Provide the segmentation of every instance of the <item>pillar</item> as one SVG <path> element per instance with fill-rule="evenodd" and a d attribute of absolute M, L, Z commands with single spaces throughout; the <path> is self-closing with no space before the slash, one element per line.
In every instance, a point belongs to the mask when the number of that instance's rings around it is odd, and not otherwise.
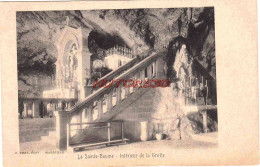
<path fill-rule="evenodd" d="M 98 100 L 98 105 L 97 103 L 98 107 L 97 105 L 98 109 L 98 118 L 100 118 L 100 117 L 103 113 L 103 96 L 99 98 L 101 99 Z"/>
<path fill-rule="evenodd" d="M 85 109 L 86 111 L 86 116 L 88 120 L 88 122 L 92 122 L 93 120 L 93 103 L 92 103 Z"/>
<path fill-rule="evenodd" d="M 145 68 L 143 68 L 140 73 L 140 78 L 142 82 L 142 87 L 145 83 Z"/>
<path fill-rule="evenodd" d="M 140 74 L 141 73 L 137 72 L 135 74 L 135 78 L 134 76 L 135 80 L 134 78 L 135 84 L 138 82 L 136 81 L 140 79 Z M 133 90 L 134 92 L 138 89 L 138 85 L 136 85 L 136 88 L 135 86 Z"/>
<path fill-rule="evenodd" d="M 203 127 L 204 133 L 207 133 L 209 130 L 207 124 L 207 111 L 202 111 L 201 113 L 203 117 Z"/>
<path fill-rule="evenodd" d="M 107 131 L 108 138 L 109 143 L 111 139 L 111 127 L 110 122 L 107 123 L 108 129 L 107 127 L 108 133 Z"/>
<path fill-rule="evenodd" d="M 33 118 L 38 117 L 39 117 L 40 113 L 39 115 L 39 101 L 33 101 L 32 112 L 32 116 Z"/>
<path fill-rule="evenodd" d="M 121 139 L 124 140 L 124 122 L 122 120 L 121 125 Z"/>
<path fill-rule="evenodd" d="M 156 64 L 155 70 L 156 72 L 156 77 L 159 79 L 165 79 L 164 68 L 164 60 L 162 58 L 158 58 L 156 61 L 155 65 Z"/>
<path fill-rule="evenodd" d="M 152 75 L 154 77 L 156 77 L 156 62 L 155 60 L 152 64 L 152 70 L 153 68 Z"/>
<path fill-rule="evenodd" d="M 151 64 L 149 65 L 148 65 L 147 69 L 147 73 L 148 79 L 151 79 L 153 77 L 152 74 L 153 76 L 152 71 L 152 64 Z"/>
<path fill-rule="evenodd" d="M 131 88 L 127 87 L 125 89 L 125 98 L 127 98 L 130 94 L 130 89 Z"/>
<path fill-rule="evenodd" d="M 89 94 L 91 91 L 88 87 L 85 90 L 86 86 L 86 79 L 90 80 L 91 78 L 91 60 L 90 62 L 91 56 L 92 55 L 90 52 L 88 46 L 88 40 L 89 34 L 91 31 L 91 29 L 84 28 L 80 28 L 82 40 L 82 55 L 81 60 L 78 61 L 79 65 L 81 72 L 80 70 L 81 76 L 79 77 L 81 80 L 81 85 L 80 89 L 82 89 L 80 97 L 82 99 L 89 95 Z M 80 36 L 79 37 L 80 39 Z"/>
<path fill-rule="evenodd" d="M 112 88 L 108 94 L 107 105 L 107 111 L 110 111 L 113 106 L 112 104 L 112 100 L 113 90 Z"/>
<path fill-rule="evenodd" d="M 24 112 L 23 110 L 24 117 L 27 117 L 28 115 L 27 107 L 27 103 L 23 102 L 24 108 Z"/>
<path fill-rule="evenodd" d="M 121 100 L 121 89 L 122 85 L 120 84 L 116 89 L 116 104 L 119 104 Z"/>
<path fill-rule="evenodd" d="M 72 107 L 71 102 L 67 102 L 67 106 L 68 110 Z"/>
<path fill-rule="evenodd" d="M 69 141 L 68 138 L 69 137 L 68 133 L 69 117 L 69 112 L 61 111 L 54 111 L 54 115 L 56 118 L 56 146 L 61 150 L 66 150 L 69 143 L 67 142 Z"/>
<path fill-rule="evenodd" d="M 80 110 L 77 116 L 77 123 L 81 124 L 77 127 L 80 129 L 82 129 L 82 119 L 83 111 L 85 110 L 81 110 L 81 112 Z"/>

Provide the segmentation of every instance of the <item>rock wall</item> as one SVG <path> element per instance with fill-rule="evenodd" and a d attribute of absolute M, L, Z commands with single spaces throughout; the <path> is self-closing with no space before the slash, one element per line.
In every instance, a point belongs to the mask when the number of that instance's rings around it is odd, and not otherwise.
<path fill-rule="evenodd" d="M 167 134 L 177 130 L 176 124 L 178 120 L 177 119 L 177 114 L 181 115 L 182 113 L 178 105 L 174 105 L 174 101 L 171 105 L 168 100 L 165 99 L 165 90 L 162 89 L 169 89 L 167 88 L 155 88 L 151 89 L 135 100 L 132 104 L 128 106 L 119 114 L 113 120 L 123 120 L 125 129 L 125 136 L 132 141 L 137 141 L 141 140 L 145 138 L 148 140 L 154 139 L 156 133 L 162 133 Z"/>
<path fill-rule="evenodd" d="M 190 138 L 192 133 L 203 133 L 202 122 L 202 116 L 198 113 L 188 114 L 186 117 L 177 99 L 173 97 L 171 87 L 165 88 L 155 88 L 151 89 L 145 93 L 140 97 L 133 101 L 131 105 L 127 106 L 121 113 L 116 116 L 113 120 L 123 120 L 125 129 L 125 136 L 132 141 L 139 141 L 143 138 L 147 138 L 147 140 L 155 139 L 155 134 L 158 133 L 167 134 L 169 139 L 170 138 L 174 140 L 183 139 L 181 140 Z M 208 115 L 208 124 L 210 131 L 217 131 L 217 119 L 215 115 Z M 179 117 L 181 121 L 179 125 Z"/>
<path fill-rule="evenodd" d="M 43 89 L 48 89 L 50 86 L 51 79 L 55 73 L 55 66 L 57 50 L 54 43 L 57 36 L 65 25 L 76 28 L 83 27 L 87 27 L 93 30 L 90 34 L 89 49 L 92 54 L 92 61 L 99 58 L 102 59 L 103 51 L 116 45 L 125 46 L 132 50 L 136 55 L 143 56 L 147 56 L 152 51 L 160 52 L 165 50 L 169 58 L 168 62 L 173 63 L 175 52 L 172 45 L 176 38 L 182 38 L 187 44 L 191 56 L 199 60 L 202 65 L 208 70 L 213 77 L 215 77 L 215 40 L 214 17 L 214 8 L 173 8 L 169 9 L 136 9 L 114 10 L 100 10 L 78 11 L 57 11 L 17 12 L 17 42 L 18 76 L 19 94 L 22 96 L 32 96 L 40 97 Z M 34 77 L 38 78 L 39 83 L 41 78 L 45 79 L 47 84 L 38 85 L 30 81 Z"/>

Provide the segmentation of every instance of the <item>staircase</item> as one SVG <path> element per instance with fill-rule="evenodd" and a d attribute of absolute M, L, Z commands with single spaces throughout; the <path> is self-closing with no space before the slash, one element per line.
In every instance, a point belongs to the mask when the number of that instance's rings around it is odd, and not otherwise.
<path fill-rule="evenodd" d="M 131 140 L 140 139 L 143 134 L 141 128 L 144 124 L 143 123 L 148 121 L 151 119 L 151 115 L 164 107 L 157 108 L 156 104 L 163 99 L 170 100 L 170 96 L 161 98 L 162 92 L 162 90 L 172 92 L 172 88 L 153 88 L 125 87 L 121 83 L 117 88 L 113 83 L 111 87 L 96 87 L 93 93 L 86 98 L 80 101 L 68 111 L 57 111 L 56 120 L 58 120 L 58 124 L 56 125 L 54 118 L 43 122 L 46 118 L 42 119 L 38 119 L 26 120 L 26 125 L 21 119 L 20 128 L 20 143 L 24 143 L 34 141 L 40 141 L 51 146 L 50 148 L 55 147 L 57 142 L 60 149 L 66 149 L 74 151 L 91 147 L 106 146 L 117 144 L 123 144 Z M 166 79 L 163 66 L 165 53 L 156 53 L 158 54 L 153 54 L 141 60 L 137 57 L 100 79 L 109 81 L 116 80 L 126 80 L 130 79 L 143 81 L 142 87 L 144 85 L 145 81 L 153 79 Z M 177 100 L 171 100 L 172 106 L 171 111 L 179 112 L 179 111 L 183 110 Z M 150 130 L 154 128 L 150 122 L 146 125 L 148 138 L 152 136 L 155 132 Z M 195 136 L 195 138 L 199 140 L 203 139 L 203 136 Z M 172 118 L 166 118 L 170 113 L 162 115 L 167 119 L 172 120 Z M 58 129 L 54 130 L 56 126 Z"/>
<path fill-rule="evenodd" d="M 50 135 L 48 134 L 55 131 L 56 124 L 55 126 L 55 118 L 36 118 L 34 119 L 25 119 L 19 120 L 19 139 L 20 143 L 30 142 L 35 141 L 40 141 L 42 138 Z"/>
<path fill-rule="evenodd" d="M 74 150 L 85 149 L 90 147 L 105 146 L 125 143 L 129 141 L 136 141 L 144 138 L 151 139 L 155 129 L 154 124 L 157 120 L 153 120 L 152 115 L 161 110 L 164 110 L 165 106 L 157 106 L 161 101 L 166 100 L 173 104 L 167 113 L 161 114 L 164 120 L 171 121 L 173 120 L 171 116 L 174 113 L 180 113 L 184 111 L 178 103 L 177 99 L 171 99 L 172 95 L 167 95 L 167 92 L 172 92 L 172 88 L 144 88 L 146 80 L 162 79 L 166 79 L 164 71 L 164 53 L 155 53 L 141 60 L 137 57 L 100 79 L 100 81 L 105 80 L 111 82 L 111 86 L 100 87 L 96 87 L 93 93 L 86 98 L 80 101 L 68 111 L 56 111 L 55 118 L 33 119 L 21 120 L 20 125 L 20 143 L 36 142 L 40 141 L 51 146 L 50 148 L 58 146 L 62 149 Z M 130 80 L 143 82 L 140 87 L 125 87 L 122 83 L 117 86 L 110 81 L 115 80 Z M 156 126 L 160 124 L 167 125 L 159 122 Z M 204 137 L 196 136 L 198 139 Z M 166 97 L 161 97 L 166 94 Z"/>
<path fill-rule="evenodd" d="M 108 145 L 116 142 L 126 142 L 130 139 L 135 140 L 142 135 L 141 125 L 143 121 L 148 121 L 151 119 L 151 115 L 162 108 L 156 108 L 155 104 L 157 104 L 156 99 L 161 97 L 157 93 L 161 91 L 160 88 L 134 88 L 124 87 L 121 83 L 118 87 L 103 87 L 96 90 L 96 91 L 76 105 L 69 111 L 67 112 L 69 116 L 69 122 L 67 128 L 67 147 L 73 150 L 82 148 L 86 148 L 90 146 L 103 145 L 103 144 Z M 106 79 L 109 81 L 113 80 L 126 80 L 128 79 L 144 81 L 154 79 L 165 79 L 165 75 L 163 69 L 164 62 L 163 61 L 164 53 L 158 53 L 149 56 L 139 62 L 135 59 L 119 69 L 112 72 L 99 80 Z M 175 105 L 172 106 L 171 110 L 178 112 L 183 110 L 178 103 L 178 101 L 171 100 Z M 151 122 L 147 127 L 147 133 L 149 139 L 154 132 L 150 130 L 153 129 Z M 123 121 L 121 125 L 111 126 L 114 120 Z M 203 79 L 211 79 L 203 73 L 201 74 L 197 74 L 197 76 Z M 172 113 L 166 113 L 164 119 L 172 120 L 172 118 L 165 118 Z M 114 141 L 111 136 L 118 135 Z M 196 67 L 201 65 L 195 62 L 195 67 Z M 170 92 L 171 88 L 165 89 L 165 90 Z"/>
<path fill-rule="evenodd" d="M 34 150 L 35 151 L 39 151 L 56 150 L 56 129 L 56 120 L 53 116 L 53 118 L 39 118 L 29 119 L 31 118 L 25 119 L 19 119 L 19 133 L 20 151 L 30 151 Z"/>
<path fill-rule="evenodd" d="M 67 112 L 69 119 L 67 130 L 68 145 L 67 147 L 75 150 L 79 148 L 82 148 L 95 145 L 96 144 L 104 144 L 108 145 L 113 144 L 118 140 L 118 143 L 125 142 L 129 141 L 124 136 L 124 121 L 121 125 L 113 126 L 111 125 L 115 122 L 113 120 L 119 113 L 123 111 L 125 107 L 130 105 L 134 101 L 141 97 L 145 92 L 149 92 L 150 88 L 137 88 L 124 87 L 122 83 L 117 87 L 113 86 L 109 87 L 104 87 L 100 88 L 77 104 Z M 135 81 L 140 80 L 144 82 L 149 79 L 165 79 L 165 75 L 163 69 L 163 56 L 166 54 L 160 53 L 156 53 L 158 54 L 153 54 L 138 62 L 137 62 L 136 58 L 131 61 L 118 69 L 110 73 L 106 76 L 99 80 L 105 79 L 109 81 L 113 80 L 126 80 L 131 79 Z M 95 141 L 91 140 L 92 141 L 85 142 L 81 139 L 87 139 L 86 135 L 90 138 L 91 134 L 99 134 L 100 130 L 100 135 L 94 137 Z M 120 137 L 120 141 L 119 139 L 113 140 L 110 136 L 117 134 L 116 138 Z M 118 131 L 122 132 L 120 134 L 114 133 Z"/>

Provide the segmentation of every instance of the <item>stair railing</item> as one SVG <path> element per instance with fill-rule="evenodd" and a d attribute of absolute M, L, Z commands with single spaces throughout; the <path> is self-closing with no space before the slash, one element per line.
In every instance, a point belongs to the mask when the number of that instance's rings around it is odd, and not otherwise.
<path fill-rule="evenodd" d="M 73 107 L 71 109 L 69 112 L 71 117 L 75 116 L 76 115 L 78 116 L 85 112 L 86 110 L 85 114 L 91 114 L 91 115 L 86 115 L 84 116 L 89 117 L 89 121 L 94 121 L 91 117 L 93 111 L 94 111 L 93 108 L 96 107 L 98 116 L 99 118 L 102 113 L 109 111 L 113 106 L 118 104 L 123 99 L 135 90 L 133 88 L 132 92 L 131 92 L 129 87 L 125 89 L 121 83 L 116 89 L 116 87 L 112 85 L 111 87 L 102 87 L 92 94 Z M 155 74 L 160 71 L 158 71 L 158 67 L 156 65 L 156 60 L 160 57 L 164 55 L 162 54 L 155 54 L 146 58 L 118 76 L 118 77 L 114 78 L 114 80 L 128 80 L 126 79 L 140 80 L 145 81 L 145 79 L 151 79 L 158 75 L 159 74 Z M 99 81 L 104 80 L 108 80 L 108 81 L 116 74 L 112 74 L 110 75 L 100 79 Z M 116 104 L 112 105 L 113 101 L 113 99 L 111 98 L 116 97 Z M 104 104 L 106 104 L 107 110 L 107 111 L 103 110 L 105 109 Z M 105 103 L 104 100 L 108 100 Z M 103 98 L 106 97 L 105 99 Z"/>
<path fill-rule="evenodd" d="M 139 87 L 135 88 L 125 87 L 120 83 L 116 88 L 113 84 L 111 87 L 102 87 L 77 104 L 68 111 L 57 111 L 55 115 L 57 120 L 56 121 L 58 126 L 57 136 L 59 136 L 58 143 L 59 147 L 63 149 L 67 147 L 67 144 L 70 145 L 70 138 L 73 134 L 68 135 L 70 136 L 67 140 L 67 126 L 71 124 L 77 123 L 76 128 L 80 129 L 84 128 L 84 122 L 91 122 L 95 121 L 98 122 L 102 115 L 108 112 L 110 112 L 113 107 L 120 104 L 121 102 L 131 94 L 136 91 Z M 166 54 L 162 53 L 157 53 L 149 56 L 125 71 L 115 78 L 114 80 L 126 80 L 131 79 L 135 81 L 140 79 L 144 85 L 146 79 L 160 78 L 160 76 L 164 76 L 163 66 L 160 59 Z M 108 79 L 112 78 L 117 75 L 112 73 L 103 78 Z"/>
<path fill-rule="evenodd" d="M 115 78 L 122 73 L 130 68 L 139 61 L 140 61 L 138 57 L 136 57 L 134 58 L 125 64 L 112 71 L 106 75 L 99 79 L 99 81 L 104 80 L 110 81 Z M 95 91 L 98 89 L 94 89 Z"/>

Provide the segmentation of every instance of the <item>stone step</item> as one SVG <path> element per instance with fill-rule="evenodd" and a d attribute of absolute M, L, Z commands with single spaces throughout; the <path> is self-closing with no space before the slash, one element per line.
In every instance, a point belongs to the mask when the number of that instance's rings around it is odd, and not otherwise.
<path fill-rule="evenodd" d="M 28 142 L 20 143 L 20 151 L 53 151 L 57 150 L 57 151 L 60 149 L 57 149 L 56 145 L 52 145 L 41 141 L 31 141 L 33 142 Z"/>
<path fill-rule="evenodd" d="M 26 130 L 24 131 L 29 130 L 40 130 L 40 127 L 38 126 L 19 126 L 19 131 L 23 131 Z"/>
<path fill-rule="evenodd" d="M 25 136 L 45 136 L 49 135 L 49 130 L 45 129 L 46 130 L 42 129 L 38 130 L 33 130 L 29 129 L 31 130 L 23 130 L 19 132 L 19 135 L 20 137 Z"/>
<path fill-rule="evenodd" d="M 55 127 L 49 126 L 30 126 L 32 127 L 28 126 L 21 126 L 23 127 L 19 127 L 19 131 L 21 132 L 26 131 L 32 131 L 43 130 L 47 130 L 51 131 L 55 130 Z"/>
<path fill-rule="evenodd" d="M 19 142 L 22 143 L 26 142 L 39 141 L 41 140 L 41 136 L 19 136 Z"/>

